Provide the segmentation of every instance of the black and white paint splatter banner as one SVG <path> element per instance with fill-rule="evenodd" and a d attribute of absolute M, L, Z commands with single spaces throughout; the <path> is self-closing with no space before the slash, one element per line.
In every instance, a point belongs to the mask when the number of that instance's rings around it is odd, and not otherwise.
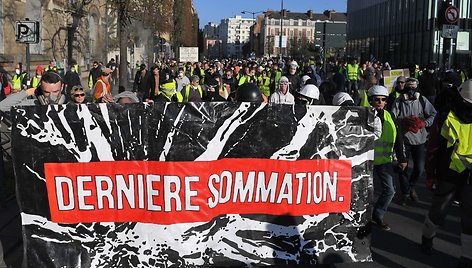
<path fill-rule="evenodd" d="M 115 104 L 19 107 L 12 110 L 13 126 L 13 152 L 17 182 L 17 190 L 22 216 L 26 263 L 28 267 L 174 267 L 241 266 L 371 261 L 369 223 L 372 207 L 373 116 L 370 110 L 358 107 L 302 106 L 237 103 L 200 103 L 168 104 Z"/>

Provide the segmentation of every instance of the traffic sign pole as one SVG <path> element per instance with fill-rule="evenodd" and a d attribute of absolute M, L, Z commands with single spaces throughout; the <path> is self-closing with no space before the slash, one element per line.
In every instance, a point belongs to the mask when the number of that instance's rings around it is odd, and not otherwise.
<path fill-rule="evenodd" d="M 26 43 L 26 82 L 29 89 L 30 86 L 30 54 L 30 44 L 28 43 Z"/>
<path fill-rule="evenodd" d="M 443 51 L 443 65 L 446 69 L 450 69 L 453 65 L 454 39 L 457 39 L 457 34 L 459 30 L 459 26 L 457 24 L 459 21 L 459 10 L 457 7 L 450 5 L 445 10 L 443 15 L 443 19 L 446 24 L 442 25 L 441 34 L 441 38 L 442 36 L 444 40 Z"/>
<path fill-rule="evenodd" d="M 39 43 L 39 35 L 40 37 L 39 28 L 39 21 L 30 21 L 28 17 L 23 21 L 16 21 L 16 41 L 20 43 L 24 43 L 26 46 L 26 80 L 29 87 L 30 75 L 30 45 L 31 43 L 35 44 Z"/>

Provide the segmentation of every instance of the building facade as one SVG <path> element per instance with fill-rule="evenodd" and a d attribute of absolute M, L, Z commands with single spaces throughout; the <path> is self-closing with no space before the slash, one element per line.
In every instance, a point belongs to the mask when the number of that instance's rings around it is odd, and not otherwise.
<path fill-rule="evenodd" d="M 235 16 L 234 18 L 230 18 L 221 20 L 218 31 L 221 42 L 222 57 L 228 57 L 239 58 L 243 57 L 243 48 L 244 44 L 248 43 L 250 39 L 250 29 L 256 20 L 248 18 L 244 18 L 240 16 Z"/>
<path fill-rule="evenodd" d="M 73 4 L 78 1 L 67 1 L 51 0 L 47 1 L 39 0 L 27 0 L 23 1 L 11 0 L 5 0 L 0 2 L 1 7 L 0 26 L 0 62 L 6 71 L 11 71 L 17 62 L 22 62 L 25 67 L 26 44 L 21 43 L 17 43 L 15 34 L 16 22 L 24 20 L 27 18 L 32 21 L 39 21 L 40 29 L 39 44 L 30 44 L 30 53 L 31 73 L 37 65 L 45 65 L 54 58 L 60 67 L 64 65 L 67 57 L 67 35 L 68 29 L 72 24 L 73 19 L 71 10 L 75 10 Z M 94 59 L 100 59 L 104 58 L 106 54 L 107 30 L 107 7 L 105 0 L 92 1 L 92 2 L 84 7 L 84 12 L 74 37 L 74 49 L 73 58 L 82 66 L 86 66 Z"/>
<path fill-rule="evenodd" d="M 438 26 L 438 20 L 441 16 L 441 0 L 348 0 L 347 13 L 348 11 L 347 54 L 363 61 L 375 58 L 385 62 L 388 61 L 392 67 L 402 67 L 413 63 L 423 65 L 433 61 L 437 62 L 441 66 L 458 64 L 471 66 L 471 39 L 470 32 L 472 28 L 471 11 L 471 0 L 458 0 L 450 1 L 451 4 L 459 8 L 459 32 L 450 49 L 448 41 L 441 37 L 441 30 Z M 450 61 L 446 55 L 451 50 L 453 56 Z"/>
<path fill-rule="evenodd" d="M 259 56 L 279 56 L 281 52 L 283 56 L 289 56 L 293 49 L 304 47 L 325 46 L 326 49 L 331 48 L 335 48 L 344 49 L 345 43 L 345 30 L 340 32 L 329 32 L 329 29 L 346 29 L 346 13 L 337 13 L 334 11 L 327 11 L 322 14 L 317 14 L 310 10 L 304 13 L 289 12 L 285 10 L 281 11 L 267 11 L 258 23 L 261 23 L 260 28 L 260 33 L 255 33 L 258 51 L 255 53 Z M 341 40 L 340 44 L 326 41 L 332 37 L 336 37 L 332 40 Z M 321 38 L 322 43 L 316 43 L 318 30 L 318 39 Z M 336 25 L 341 27 L 326 27 L 326 25 Z M 280 49 L 280 37 L 282 40 L 282 49 Z"/>

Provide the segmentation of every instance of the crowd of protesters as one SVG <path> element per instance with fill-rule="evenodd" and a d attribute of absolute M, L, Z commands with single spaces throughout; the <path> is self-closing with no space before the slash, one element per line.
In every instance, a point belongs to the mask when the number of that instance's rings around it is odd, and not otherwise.
<path fill-rule="evenodd" d="M 311 59 L 305 60 L 286 59 L 282 62 L 275 59 L 242 60 L 225 59 L 191 63 L 179 63 L 173 60 L 159 61 L 149 69 L 142 63 L 135 75 L 132 88 L 126 89 L 117 95 L 112 95 L 113 82 L 117 79 L 114 61 L 103 67 L 95 61 L 88 77 L 88 91 L 82 86 L 73 64 L 63 78 L 51 67 L 46 73 L 40 65 L 27 88 L 22 80 L 24 73 L 18 64 L 11 85 L 11 94 L 0 103 L 0 110 L 7 111 L 14 105 L 31 105 L 101 103 L 176 102 L 231 101 L 263 102 L 294 105 L 326 105 L 371 107 L 375 114 L 374 129 L 376 139 L 374 145 L 374 181 L 378 182 L 380 194 L 374 205 L 372 223 L 385 231 L 392 229 L 383 219 L 396 193 L 395 178 L 399 181 L 399 203 L 405 207 L 421 199 L 416 190 L 417 181 L 426 174 L 427 186 L 433 191 L 433 202 L 423 227 L 421 248 L 425 254 L 433 254 L 433 241 L 437 229 L 442 223 L 452 202 L 457 201 L 461 209 L 461 238 L 463 251 L 459 267 L 472 267 L 472 202 L 469 197 L 472 193 L 472 129 L 472 80 L 467 80 L 467 72 L 461 68 L 441 71 L 433 61 L 422 69 L 416 64 L 407 65 L 405 75 L 398 76 L 390 91 L 384 84 L 384 72 L 392 69 L 388 63 L 372 62 L 357 63 L 356 58 L 346 62 L 333 62 L 323 66 Z M 2 98 L 7 94 L 2 90 Z M 1 83 L 6 82 L 2 76 Z"/>

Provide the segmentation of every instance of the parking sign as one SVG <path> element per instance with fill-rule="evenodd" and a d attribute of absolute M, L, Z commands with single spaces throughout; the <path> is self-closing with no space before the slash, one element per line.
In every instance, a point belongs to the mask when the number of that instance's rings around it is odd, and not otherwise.
<path fill-rule="evenodd" d="M 37 21 L 30 21 L 24 20 L 26 21 L 17 21 L 16 24 L 16 41 L 22 43 L 39 43 L 39 22 Z"/>

